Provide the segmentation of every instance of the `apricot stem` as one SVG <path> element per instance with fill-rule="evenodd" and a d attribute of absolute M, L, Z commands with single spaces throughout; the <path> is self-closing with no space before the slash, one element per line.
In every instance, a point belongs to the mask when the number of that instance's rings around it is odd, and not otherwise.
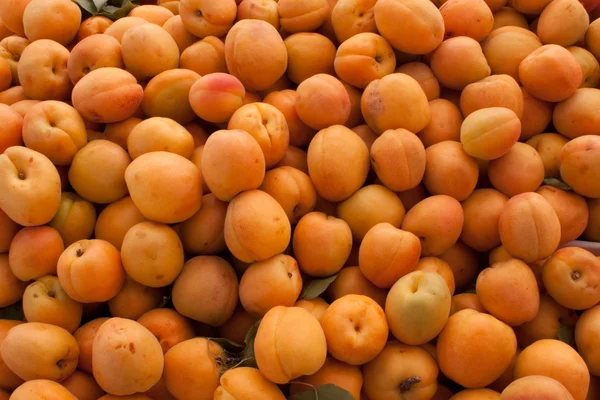
<path fill-rule="evenodd" d="M 580 272 L 578 271 L 574 271 L 571 276 L 573 280 L 578 280 L 581 276 Z"/>
<path fill-rule="evenodd" d="M 67 365 L 67 362 L 65 360 L 61 359 L 62 360 L 58 360 L 56 363 L 57 366 L 62 369 L 63 367 L 64 369 Z"/>
<path fill-rule="evenodd" d="M 81 249 L 77 249 L 76 253 L 77 257 L 81 257 L 83 255 L 83 251 Z"/>
<path fill-rule="evenodd" d="M 18 177 L 20 180 L 24 180 L 25 178 L 25 174 L 22 172 L 21 171 L 18 175 Z"/>
<path fill-rule="evenodd" d="M 416 376 L 415 377 L 411 377 L 407 379 L 401 383 L 400 388 L 401 393 L 404 393 L 411 390 L 412 386 L 414 385 L 421 382 L 422 380 L 420 377 Z"/>

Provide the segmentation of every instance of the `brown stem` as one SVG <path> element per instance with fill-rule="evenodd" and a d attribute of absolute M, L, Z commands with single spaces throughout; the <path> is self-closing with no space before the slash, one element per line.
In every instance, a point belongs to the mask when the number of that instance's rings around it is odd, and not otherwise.
<path fill-rule="evenodd" d="M 410 391 L 413 385 L 420 383 L 422 380 L 420 377 L 416 376 L 407 379 L 401 383 L 400 388 L 401 393 L 406 393 L 404 392 Z"/>

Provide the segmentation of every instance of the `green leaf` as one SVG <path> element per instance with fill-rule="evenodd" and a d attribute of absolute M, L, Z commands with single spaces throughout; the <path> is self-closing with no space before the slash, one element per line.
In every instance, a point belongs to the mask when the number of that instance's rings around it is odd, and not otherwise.
<path fill-rule="evenodd" d="M 75 3 L 81 8 L 87 12 L 92 15 L 96 15 L 99 9 L 94 2 L 98 0 L 71 0 Z"/>
<path fill-rule="evenodd" d="M 245 346 L 241 344 L 234 342 L 224 338 L 207 338 L 207 340 L 212 341 L 218 344 L 225 350 L 230 353 L 236 354 L 244 350 Z"/>
<path fill-rule="evenodd" d="M 20 321 L 24 320 L 23 308 L 21 303 L 17 303 L 0 309 L 0 319 Z"/>
<path fill-rule="evenodd" d="M 316 279 L 311 281 L 305 285 L 300 296 L 301 299 L 308 300 L 312 300 L 318 297 L 327 290 L 328 287 L 334 282 L 338 275 L 339 274 L 334 275 L 326 278 L 320 279 Z"/>
<path fill-rule="evenodd" d="M 108 5 L 104 6 L 98 13 L 99 15 L 107 17 L 112 20 L 116 20 L 127 16 L 137 5 L 130 0 L 124 0 L 120 6 Z"/>
<path fill-rule="evenodd" d="M 108 1 L 109 0 L 93 0 L 93 2 L 95 6 L 97 11 L 101 10 L 101 9 L 107 5 Z"/>
<path fill-rule="evenodd" d="M 292 396 L 287 399 L 289 400 L 354 400 L 354 397 L 347 391 L 333 384 L 327 384 L 321 386 L 315 387 L 306 391 L 297 393 Z"/>
<path fill-rule="evenodd" d="M 569 345 L 573 344 L 574 333 L 572 328 L 568 326 L 563 324 L 564 325 L 561 325 L 557 333 L 557 339 Z"/>
<path fill-rule="evenodd" d="M 248 367 L 257 367 L 254 352 L 254 343 L 255 339 L 261 320 L 258 320 L 249 330 L 246 335 L 244 340 L 245 344 L 245 348 L 242 355 L 243 360 L 242 365 Z"/>
<path fill-rule="evenodd" d="M 552 177 L 548 177 L 544 179 L 544 184 L 547 185 L 555 187 L 562 190 L 568 191 L 572 191 L 572 188 L 563 181 L 561 179 Z"/>

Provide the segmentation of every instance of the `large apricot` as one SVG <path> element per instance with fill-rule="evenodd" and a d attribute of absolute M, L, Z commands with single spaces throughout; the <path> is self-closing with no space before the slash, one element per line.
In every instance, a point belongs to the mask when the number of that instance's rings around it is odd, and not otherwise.
<path fill-rule="evenodd" d="M 237 399 L 252 396 L 266 400 L 284 400 L 285 397 L 278 386 L 271 382 L 262 375 L 258 369 L 247 367 L 241 367 L 226 371 L 220 378 L 220 384 L 217 388 L 214 394 L 214 400 Z"/>
<path fill-rule="evenodd" d="M 287 49 L 288 59 L 287 75 L 294 83 L 298 84 L 312 76 L 321 73 L 334 74 L 334 59 L 337 59 L 335 45 L 327 37 L 317 33 L 311 32 L 299 32 L 291 35 L 284 40 Z"/>
<path fill-rule="evenodd" d="M 398 280 L 392 287 L 387 295 L 385 311 L 391 332 L 400 342 L 411 345 L 420 345 L 428 342 L 436 337 L 441 331 L 449 317 L 451 305 L 451 293 L 445 280 L 438 274 L 433 272 L 413 271 Z"/>
<path fill-rule="evenodd" d="M 228 121 L 237 109 L 238 110 L 243 104 L 243 100 L 246 92 L 242 83 L 239 79 L 232 75 L 221 72 L 214 72 L 205 75 L 194 82 L 189 91 L 189 102 L 196 115 L 207 121 L 215 123 L 224 123 Z"/>
<path fill-rule="evenodd" d="M 84 324 L 75 331 L 73 335 L 77 342 L 80 350 L 78 369 L 86 372 L 92 375 L 92 361 L 93 355 L 92 353 L 93 341 L 97 331 L 103 323 L 110 319 L 107 317 L 94 319 Z"/>
<path fill-rule="evenodd" d="M 95 34 L 103 34 L 113 23 L 113 21 L 107 17 L 97 15 L 85 19 L 82 21 L 77 34 L 77 42 L 79 42 L 86 38 Z"/>
<path fill-rule="evenodd" d="M 16 375 L 25 380 L 47 379 L 59 382 L 67 378 L 77 367 L 79 352 L 78 344 L 72 335 L 66 330 L 58 326 L 37 322 L 29 322 L 12 327 L 2 342 L 1 351 L 2 358 L 7 367 L 11 369 Z"/>
<path fill-rule="evenodd" d="M 348 198 L 364 184 L 369 170 L 369 151 L 362 139 L 351 130 L 341 125 L 335 125 L 318 132 L 310 143 L 307 153 L 309 175 L 318 194 L 325 199 L 334 202 L 338 202 Z"/>
<path fill-rule="evenodd" d="M 535 400 L 572 400 L 573 396 L 569 392 L 559 381 L 542 375 L 529 375 L 515 380 L 503 390 L 499 400 L 515 400 L 525 395 L 528 399 Z"/>
<path fill-rule="evenodd" d="M 223 325 L 232 315 L 238 301 L 238 281 L 234 268 L 225 260 L 216 256 L 196 256 L 185 263 L 182 271 L 173 285 L 172 298 L 175 309 L 182 315 L 197 321 L 214 326 Z"/>
<path fill-rule="evenodd" d="M 489 251 L 501 244 L 498 226 L 500 216 L 509 197 L 494 189 L 477 189 L 466 199 L 462 202 L 462 206 L 464 214 L 464 225 L 460 237 L 463 242 L 478 251 Z"/>
<path fill-rule="evenodd" d="M 345 124 L 350 116 L 351 108 L 351 103 L 349 95 L 341 81 L 331 75 L 321 73 L 312 76 L 303 81 L 297 88 L 297 97 L 295 107 L 299 118 L 307 125 L 316 130 L 323 129 L 335 125 Z"/>
<path fill-rule="evenodd" d="M 572 139 L 586 135 L 600 135 L 600 130 L 598 127 L 600 120 L 594 111 L 600 102 L 600 89 L 594 88 L 579 88 L 569 97 L 565 100 L 557 104 L 553 113 L 553 123 L 558 133 L 567 138 Z"/>
<path fill-rule="evenodd" d="M 164 363 L 162 349 L 156 337 L 147 329 L 136 321 L 120 318 L 111 318 L 102 324 L 96 333 L 93 343 L 93 373 L 94 377 L 102 389 L 111 394 L 118 395 L 129 395 L 139 392 L 143 392 L 149 389 L 158 382 L 163 372 Z"/>
<path fill-rule="evenodd" d="M 48 379 L 35 379 L 24 383 L 20 386 L 11 394 L 10 399 L 15 400 L 79 400 L 67 388 L 60 384 Z"/>
<path fill-rule="evenodd" d="M 580 237 L 585 230 L 588 223 L 589 210 L 586 202 L 584 198 L 576 193 L 546 185 L 540 187 L 536 192 L 542 195 L 545 199 L 549 201 L 557 214 L 561 227 L 561 236 L 560 245 L 574 240 Z"/>
<path fill-rule="evenodd" d="M 284 254 L 280 254 L 263 261 L 252 263 L 244 273 L 240 281 L 239 292 L 240 301 L 245 310 L 251 314 L 259 317 L 264 315 L 271 309 L 277 306 L 283 306 L 290 307 L 295 304 L 302 289 L 302 278 L 296 260 L 292 257 Z"/>
<path fill-rule="evenodd" d="M 78 32 L 82 17 L 81 11 L 76 4 L 68 0 L 31 0 L 25 9 L 23 15 L 23 22 L 24 32 L 28 39 L 33 42 L 42 39 L 49 39 L 59 43 L 65 46 L 72 42 L 75 38 Z"/>
<path fill-rule="evenodd" d="M 450 89 L 461 90 L 470 84 L 485 78 L 489 76 L 491 72 L 488 62 L 485 57 L 481 46 L 476 40 L 466 36 L 457 36 L 444 41 L 436 48 L 431 57 L 430 65 L 440 84 Z M 453 65 L 452 69 L 447 66 Z"/>
<path fill-rule="evenodd" d="M 187 48 L 181 53 L 180 60 L 180 67 L 194 71 L 202 76 L 217 72 L 228 73 L 225 58 L 225 46 L 222 40 L 214 36 L 208 36 L 203 39 L 196 42 Z"/>
<path fill-rule="evenodd" d="M 134 76 L 127 71 L 112 67 L 104 67 L 92 71 L 86 75 L 75 85 L 72 95 L 72 103 L 76 110 L 85 118 L 90 121 L 104 123 L 118 122 L 133 116 L 141 103 L 144 92 Z"/>
<path fill-rule="evenodd" d="M 145 218 L 157 222 L 170 224 L 184 221 L 192 216 L 200 209 L 202 196 L 201 171 L 192 162 L 179 155 L 163 151 L 157 151 L 144 154 L 135 159 L 127 168 L 124 175 L 126 184 L 133 202 Z"/>
<path fill-rule="evenodd" d="M 366 122 L 376 133 L 380 134 L 389 129 L 404 128 L 414 133 L 420 131 L 426 127 L 431 119 L 427 97 L 418 81 L 405 73 L 394 73 L 377 80 L 371 81 L 364 91 L 361 100 L 361 107 L 363 116 Z"/>
<path fill-rule="evenodd" d="M 156 308 L 145 313 L 139 317 L 137 321 L 153 333 L 158 339 L 164 354 L 174 346 L 184 341 L 195 337 L 195 333 L 191 321 L 181 315 L 174 310 L 167 308 Z"/>
<path fill-rule="evenodd" d="M 552 102 L 556 102 L 564 100 L 573 94 L 581 84 L 583 77 L 581 68 L 575 57 L 567 50 L 563 47 L 555 44 L 547 44 L 531 52 L 526 58 L 522 60 L 519 66 L 519 78 L 524 88 L 530 93 L 541 100 Z"/>
<path fill-rule="evenodd" d="M 51 275 L 56 273 L 57 263 L 60 256 L 64 250 L 63 240 L 55 229 L 45 226 L 38 226 L 34 227 L 26 227 L 17 232 L 10 244 L 10 249 L 8 253 L 8 259 L 11 270 L 16 277 L 21 280 L 26 282 L 47 275 Z M 43 246 L 45 252 L 31 252 L 32 246 Z"/>
<path fill-rule="evenodd" d="M 600 82 L 600 64 L 593 54 L 588 50 L 582 47 L 576 46 L 571 46 L 566 49 L 574 55 L 581 67 L 583 75 L 583 79 L 580 88 L 596 88 Z"/>
<path fill-rule="evenodd" d="M 144 89 L 144 95 L 141 106 L 145 114 L 150 117 L 160 117 L 169 118 L 180 124 L 186 124 L 192 121 L 195 117 L 189 98 L 191 88 L 196 81 L 200 79 L 200 75 L 193 71 L 184 69 L 174 69 L 160 73 L 150 80 Z"/>
<path fill-rule="evenodd" d="M 262 319 L 257 332 L 254 344 L 254 348 L 257 365 L 261 373 L 272 382 L 283 384 L 301 376 L 314 374 L 322 367 L 325 362 L 327 354 L 327 344 L 325 335 L 318 320 L 307 311 L 297 307 L 289 307 L 277 306 L 268 311 Z"/>
<path fill-rule="evenodd" d="M 600 302 L 600 295 L 596 289 L 600 284 L 600 260 L 590 251 L 577 247 L 564 247 L 553 253 L 545 262 L 542 271 L 542 278 L 547 292 L 562 306 L 577 310 L 585 310 Z"/>
<path fill-rule="evenodd" d="M 565 47 L 573 45 L 583 39 L 590 22 L 589 16 L 584 6 L 581 2 L 572 0 L 553 0 L 544 8 L 539 17 L 536 33 L 544 44 L 555 44 Z"/>
<path fill-rule="evenodd" d="M 228 0 L 217 2 L 213 2 L 209 0 L 181 0 L 179 6 L 179 13 L 187 30 L 198 37 L 203 38 L 210 35 L 220 37 L 226 34 L 230 29 L 234 22 L 236 15 L 236 2 L 233 0 Z"/>
<path fill-rule="evenodd" d="M 267 89 L 283 76 L 287 67 L 288 58 L 286 48 L 282 38 L 274 27 L 267 22 L 260 20 L 247 19 L 239 21 L 229 30 L 225 40 L 225 60 L 230 73 L 239 79 L 247 90 L 258 91 Z"/>
<path fill-rule="evenodd" d="M 405 129 L 401 129 L 387 130 L 374 140 L 370 150 L 371 160 L 373 168 L 379 179 L 386 187 L 394 191 L 405 191 L 414 188 L 422 179 L 425 172 L 426 161 L 426 153 L 423 144 L 415 134 Z"/>
<path fill-rule="evenodd" d="M 492 30 L 494 22 L 492 11 L 486 1 L 482 0 L 473 1 L 457 0 L 449 0 L 444 2 L 440 8 L 440 12 L 443 18 L 445 27 L 444 38 L 459 36 L 467 36 L 472 38 L 479 42 L 485 39 Z"/>
<path fill-rule="evenodd" d="M 376 358 L 363 367 L 364 384 L 363 391 L 369 400 L 403 400 L 407 398 L 418 400 L 432 399 L 437 390 L 437 381 L 439 370 L 434 359 L 426 350 L 418 346 L 409 346 L 393 340 L 387 343 L 385 347 Z"/>
<path fill-rule="evenodd" d="M 248 19 L 258 19 L 263 20 L 273 25 L 276 29 L 280 28 L 279 14 L 277 9 L 278 7 L 277 1 L 273 0 L 249 0 L 243 1 L 237 1 L 238 5 L 237 16 L 237 20 Z"/>
<path fill-rule="evenodd" d="M 600 198 L 600 183 L 596 178 L 600 173 L 600 163 L 597 162 L 598 158 L 596 156 L 600 148 L 600 137 L 595 135 L 586 135 L 573 139 L 562 147 L 560 154 L 560 177 L 579 194 L 591 198 Z"/>
<path fill-rule="evenodd" d="M 50 222 L 59 208 L 61 187 L 60 177 L 56 168 L 46 156 L 34 150 L 21 146 L 14 146 L 6 149 L 0 156 L 0 201 L 0 207 L 12 220 L 21 225 L 26 226 L 42 225 Z"/>
<path fill-rule="evenodd" d="M 84 303 L 88 303 L 108 301 L 118 293 L 124 283 L 125 277 L 119 251 L 109 243 L 100 239 L 78 241 L 67 247 L 58 260 L 57 273 L 61 284 L 67 294 L 75 300 Z"/>
<path fill-rule="evenodd" d="M 18 146 L 23 144 L 22 130 L 23 122 L 23 117 L 11 107 L 4 104 L 0 104 L 0 115 L 3 120 L 3 133 L 0 139 L 0 151 L 3 152 L 8 148 L 14 146 Z"/>
<path fill-rule="evenodd" d="M 27 287 L 27 283 L 20 280 L 14 275 L 9 266 L 9 256 L 6 254 L 0 254 L 0 275 L 2 278 L 2 282 L 0 287 L 2 290 L 0 298 L 0 307 L 6 307 L 16 303 L 22 298 L 23 294 Z"/>
<path fill-rule="evenodd" d="M 421 0 L 379 0 L 374 7 L 374 17 L 377 28 L 382 36 L 388 40 L 393 47 L 402 52 L 414 54 L 426 54 L 438 47 L 444 38 L 444 21 L 441 14 L 432 2 Z M 404 20 L 403 25 L 395 22 L 399 20 Z"/>
<path fill-rule="evenodd" d="M 359 254 L 359 266 L 361 271 L 367 279 L 380 288 L 391 288 L 397 280 L 415 269 L 421 253 L 421 247 L 418 237 L 410 232 L 399 229 L 388 223 L 384 222 L 376 225 L 367 232 L 360 245 Z"/>
<path fill-rule="evenodd" d="M 554 379 L 559 382 L 568 390 L 575 400 L 585 400 L 589 388 L 590 380 L 590 373 L 583 359 L 571 346 L 558 340 L 552 339 L 543 339 L 536 342 L 524 349 L 517 359 L 514 370 L 514 376 L 515 380 L 528 376 L 539 375 Z"/>
<path fill-rule="evenodd" d="M 123 61 L 127 71 L 139 79 L 146 79 L 154 77 L 160 73 L 177 67 L 179 62 L 179 49 L 176 42 L 168 32 L 160 26 L 150 23 L 132 27 L 124 33 L 121 42 Z"/>
<path fill-rule="evenodd" d="M 458 312 L 451 316 L 439 336 L 437 342 L 437 357 L 441 372 L 454 381 L 467 388 L 477 388 L 485 386 L 496 380 L 508 367 L 513 359 L 517 350 L 517 342 L 513 330 L 507 325 L 490 315 L 473 310 L 466 309 Z M 479 355 L 483 353 L 488 354 L 484 362 Z"/>
<path fill-rule="evenodd" d="M 512 145 L 505 154 L 490 161 L 487 170 L 488 177 L 494 188 L 511 197 L 523 193 L 535 191 L 543 182 L 545 171 L 544 164 L 540 155 L 534 148 L 524 143 L 518 142 Z"/>
<path fill-rule="evenodd" d="M 479 274 L 476 284 L 477 295 L 485 309 L 502 321 L 512 326 L 518 326 L 535 318 L 538 312 L 540 303 L 539 292 L 535 276 L 528 265 L 518 259 L 512 259 L 507 261 L 496 263 L 485 269 Z"/>
<path fill-rule="evenodd" d="M 460 141 L 460 129 L 463 121 L 463 117 L 458 106 L 446 99 L 436 99 L 429 102 L 430 114 L 431 116 L 429 124 L 417 134 L 425 148 L 440 142 L 448 140 Z"/>
<path fill-rule="evenodd" d="M 315 131 L 303 122 L 298 115 L 295 106 L 297 101 L 296 90 L 286 89 L 285 90 L 273 91 L 263 98 L 263 102 L 274 106 L 283 113 L 287 123 L 289 132 L 289 144 L 294 146 L 303 147 L 309 144 L 310 141 L 315 134 Z"/>
<path fill-rule="evenodd" d="M 426 149 L 426 164 L 423 179 L 423 183 L 428 192 L 434 195 L 445 195 L 450 196 L 459 201 L 465 200 L 473 191 L 477 184 L 479 176 L 479 169 L 475 160 L 466 150 L 472 150 L 471 146 L 452 141 L 445 141 L 434 144 Z M 461 127 L 461 141 L 463 136 Z M 474 133 L 479 131 L 473 130 Z"/>
<path fill-rule="evenodd" d="M 8 252 L 12 241 L 15 236 L 20 229 L 20 226 L 15 222 L 0 208 L 0 253 Z"/>
<path fill-rule="evenodd" d="M 416 205 L 408 211 L 402 223 L 401 229 L 410 232 L 420 239 L 421 256 L 437 256 L 442 254 L 458 241 L 464 222 L 464 214 L 459 202 L 455 199 L 446 195 L 436 195 L 427 198 Z"/>

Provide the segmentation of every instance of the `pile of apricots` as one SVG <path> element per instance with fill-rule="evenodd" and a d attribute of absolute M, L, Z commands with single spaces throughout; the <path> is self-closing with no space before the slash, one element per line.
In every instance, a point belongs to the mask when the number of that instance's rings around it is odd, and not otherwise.
<path fill-rule="evenodd" d="M 600 400 L 600 156 L 600 0 L 275 0 L 0 0 L 0 400 Z"/>

